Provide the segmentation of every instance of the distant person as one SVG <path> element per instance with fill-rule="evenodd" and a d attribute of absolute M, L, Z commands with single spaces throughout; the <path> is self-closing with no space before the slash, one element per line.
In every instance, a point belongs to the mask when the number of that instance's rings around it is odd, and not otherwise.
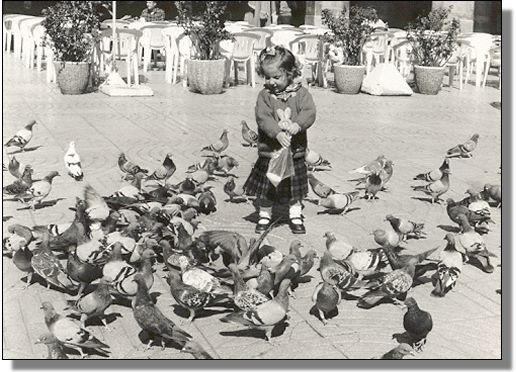
<path fill-rule="evenodd" d="M 146 1 L 146 6 L 147 8 L 143 10 L 141 14 L 141 18 L 144 18 L 146 22 L 164 21 L 165 19 L 165 11 L 157 7 L 157 2 L 155 1 Z"/>

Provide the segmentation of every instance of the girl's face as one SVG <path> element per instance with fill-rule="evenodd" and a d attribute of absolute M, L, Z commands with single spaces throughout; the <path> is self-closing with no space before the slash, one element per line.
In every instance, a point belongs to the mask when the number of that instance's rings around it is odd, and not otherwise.
<path fill-rule="evenodd" d="M 279 93 L 285 90 L 285 89 L 291 82 L 285 70 L 279 68 L 278 63 L 267 63 L 262 66 L 262 70 L 265 78 L 265 87 L 270 91 L 274 93 Z"/>

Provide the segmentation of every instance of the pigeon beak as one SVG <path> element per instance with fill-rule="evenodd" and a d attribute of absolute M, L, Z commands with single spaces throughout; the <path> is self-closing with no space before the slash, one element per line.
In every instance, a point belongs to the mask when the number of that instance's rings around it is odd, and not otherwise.
<path fill-rule="evenodd" d="M 34 344 L 41 344 L 42 343 L 39 339 L 35 341 Z"/>
<path fill-rule="evenodd" d="M 410 351 L 409 354 L 413 356 L 415 356 L 415 352 L 414 351 Z"/>

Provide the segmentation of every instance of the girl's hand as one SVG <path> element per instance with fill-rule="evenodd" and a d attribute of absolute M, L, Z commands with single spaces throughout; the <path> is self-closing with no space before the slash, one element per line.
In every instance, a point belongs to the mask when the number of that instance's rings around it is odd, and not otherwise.
<path fill-rule="evenodd" d="M 295 135 L 301 131 L 301 127 L 296 123 L 291 123 L 287 129 L 288 133 L 292 134 L 290 135 Z"/>
<path fill-rule="evenodd" d="M 290 135 L 285 132 L 281 131 L 276 137 L 276 138 L 283 148 L 284 147 L 289 147 L 291 142 L 291 138 Z"/>

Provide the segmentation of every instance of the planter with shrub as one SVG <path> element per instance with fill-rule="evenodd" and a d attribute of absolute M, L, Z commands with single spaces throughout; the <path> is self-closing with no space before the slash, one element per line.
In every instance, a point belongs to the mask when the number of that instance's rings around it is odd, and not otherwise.
<path fill-rule="evenodd" d="M 191 39 L 194 50 L 193 57 L 187 61 L 187 77 L 190 90 L 204 94 L 220 94 L 223 90 L 225 75 L 225 61 L 220 54 L 219 43 L 224 40 L 229 40 L 232 38 L 229 32 L 225 28 L 225 18 L 224 14 L 227 6 L 227 1 L 209 1 L 203 2 L 204 10 L 200 16 L 194 16 L 190 5 L 188 1 L 176 1 L 175 3 L 178 10 L 178 23 L 184 28 L 185 32 Z"/>
<path fill-rule="evenodd" d="M 438 8 L 431 11 L 425 16 L 419 16 L 414 23 L 410 24 L 407 28 L 407 39 L 411 46 L 411 58 L 414 65 L 414 77 L 416 85 L 420 93 L 434 95 L 438 93 L 441 88 L 445 72 L 445 67 L 452 55 L 457 44 L 457 38 L 459 33 L 460 25 L 458 20 L 454 18 L 449 21 L 449 17 L 452 7 L 447 8 Z"/>
<path fill-rule="evenodd" d="M 351 6 L 349 13 L 349 18 L 345 8 L 337 17 L 328 9 L 322 9 L 322 22 L 331 30 L 323 36 L 322 41 L 329 43 L 325 52 L 331 54 L 330 58 L 336 63 L 334 66 L 335 82 L 338 92 L 348 94 L 355 94 L 359 93 L 365 72 L 365 67 L 361 62 L 361 56 L 363 45 L 373 31 L 372 24 L 378 20 L 376 10 L 370 7 L 366 8 L 355 6 Z"/>
<path fill-rule="evenodd" d="M 46 39 L 53 51 L 58 86 L 63 94 L 80 94 L 85 92 L 88 86 L 92 53 L 95 41 L 95 35 L 99 28 L 99 19 L 97 13 L 93 11 L 92 2 L 88 1 L 60 1 L 42 11 L 45 17 L 42 23 L 46 31 Z"/>

